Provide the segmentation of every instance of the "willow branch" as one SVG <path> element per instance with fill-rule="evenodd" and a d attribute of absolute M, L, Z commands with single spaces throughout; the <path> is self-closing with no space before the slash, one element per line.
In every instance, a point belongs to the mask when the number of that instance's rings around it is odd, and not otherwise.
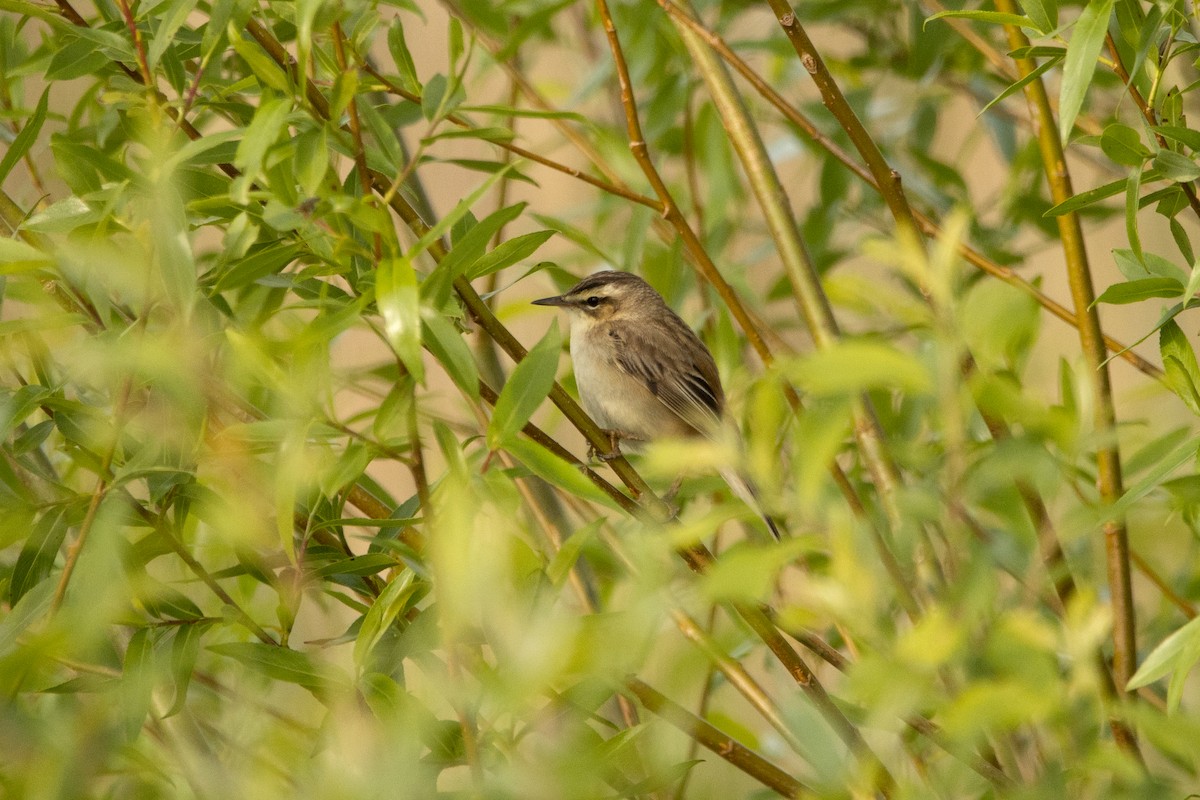
<path fill-rule="evenodd" d="M 810 790 L 798 781 L 744 745 L 688 711 L 636 677 L 629 677 L 625 683 L 626 690 L 646 708 L 669 723 L 700 744 L 762 784 L 786 798 L 799 798 L 811 794 Z"/>
<path fill-rule="evenodd" d="M 1096 453 L 1098 485 L 1102 507 L 1112 506 L 1123 493 L 1121 466 L 1116 436 L 1116 416 L 1099 317 L 1094 305 L 1095 296 L 1082 227 L 1077 214 L 1068 212 L 1057 219 L 1084 358 L 1089 367 L 1089 382 L 1094 410 L 1093 423 L 1102 442 Z M 1127 532 L 1123 519 L 1109 518 L 1102 524 L 1113 615 L 1113 677 L 1119 693 L 1123 693 L 1136 668 L 1136 633 Z M 1043 82 L 1038 78 L 1027 84 L 1024 90 L 1029 104 L 1053 203 L 1063 203 L 1074 194 L 1056 123 Z M 1136 739 L 1127 727 L 1112 719 L 1113 736 L 1122 748 L 1136 756 L 1138 751 Z M 1006 25 L 1010 46 L 1015 49 L 1029 46 L 1029 42 L 1018 26 Z M 1023 76 L 1028 76 L 1037 67 L 1032 59 L 1017 59 L 1017 66 Z M 1013 0 L 997 0 L 997 8 L 1002 12 L 1019 13 Z"/>

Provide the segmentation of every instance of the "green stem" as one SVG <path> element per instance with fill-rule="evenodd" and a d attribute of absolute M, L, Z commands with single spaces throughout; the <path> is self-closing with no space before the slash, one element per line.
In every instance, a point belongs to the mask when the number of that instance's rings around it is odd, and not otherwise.
<path fill-rule="evenodd" d="M 1116 429 L 1116 417 L 1103 337 L 1098 316 L 1084 236 L 1078 214 L 1068 213 L 1056 218 L 1063 251 L 1084 359 L 1089 368 L 1088 374 L 1093 406 L 1093 423 L 1101 442 L 1096 454 L 1098 487 L 1102 507 L 1111 506 L 1124 494 Z M 1113 616 L 1113 677 L 1119 697 L 1126 693 L 1125 689 L 1136 668 L 1136 633 L 1127 531 L 1123 519 L 1109 518 L 1102 525 Z M 1038 78 L 1027 84 L 1024 90 L 1029 104 L 1053 203 L 1061 203 L 1075 195 L 1049 98 L 1042 80 Z M 1137 742 L 1132 732 L 1115 718 L 1111 723 L 1115 739 L 1122 748 L 1137 756 Z M 1010 47 L 1014 49 L 1028 47 L 1030 42 L 1019 27 L 1010 25 L 1006 27 Z M 1022 77 L 1027 76 L 1037 67 L 1032 59 L 1016 59 Z M 1009 13 L 1020 13 L 1013 0 L 996 0 L 997 10 Z"/>

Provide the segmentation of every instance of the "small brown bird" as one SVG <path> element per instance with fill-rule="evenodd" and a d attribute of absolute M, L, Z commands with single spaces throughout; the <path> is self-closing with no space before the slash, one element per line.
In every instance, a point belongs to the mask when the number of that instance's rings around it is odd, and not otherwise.
<path fill-rule="evenodd" d="M 609 433 L 613 451 L 600 457 L 616 457 L 620 441 L 645 442 L 662 437 L 715 436 L 720 429 L 725 400 L 717 367 L 709 350 L 687 324 L 668 307 L 661 295 L 637 275 L 618 271 L 603 271 L 588 276 L 562 295 L 535 300 L 536 305 L 557 306 L 567 311 L 570 322 L 570 350 L 582 404 L 590 416 Z M 762 512 L 749 484 L 730 469 L 721 473 L 735 494 L 760 514 L 777 540 L 780 534 L 774 521 Z"/>

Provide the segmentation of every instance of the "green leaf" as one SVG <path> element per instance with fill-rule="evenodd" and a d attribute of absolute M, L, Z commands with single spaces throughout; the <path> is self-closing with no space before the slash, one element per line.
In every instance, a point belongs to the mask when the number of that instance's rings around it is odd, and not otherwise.
<path fill-rule="evenodd" d="M 1136 280 L 1149 276 L 1173 279 L 1183 284 L 1187 279 L 1187 274 L 1177 265 L 1165 258 L 1154 253 L 1148 252 L 1142 253 L 1140 260 L 1137 253 L 1129 249 L 1115 249 L 1113 254 L 1118 267 L 1126 278 L 1130 280 Z"/>
<path fill-rule="evenodd" d="M 1076 118 L 1083 105 L 1084 100 L 1093 78 L 1112 12 L 1114 0 L 1090 0 L 1077 21 L 1067 50 L 1060 93 L 1059 108 L 1060 138 L 1064 145 L 1068 142 Z"/>
<path fill-rule="evenodd" d="M 353 653 L 355 664 L 362 668 L 366 666 L 368 658 L 376 645 L 406 606 L 409 600 L 421 586 L 412 570 L 406 569 L 392 579 L 380 594 L 364 617 L 355 642 Z"/>
<path fill-rule="evenodd" d="M 500 127 L 482 127 L 480 128 L 456 128 L 443 131 L 422 139 L 422 143 L 429 144 L 439 140 L 448 139 L 479 139 L 485 141 L 502 143 L 511 141 L 515 136 L 511 129 Z"/>
<path fill-rule="evenodd" d="M 1200 415 L 1200 370 L 1192 347 L 1179 325 L 1173 319 L 1161 326 L 1159 338 L 1159 347 L 1168 384 L 1172 389 L 1195 414 Z"/>
<path fill-rule="evenodd" d="M 1109 287 L 1096 299 L 1096 303 L 1121 304 L 1128 304 L 1154 298 L 1173 298 L 1178 296 L 1183 292 L 1184 286 L 1180 281 L 1172 278 L 1153 277 L 1115 284 Z"/>
<path fill-rule="evenodd" d="M 446 76 L 438 72 L 425 84 L 421 100 L 422 114 L 427 121 L 431 121 L 441 113 L 448 87 Z"/>
<path fill-rule="evenodd" d="M 15 274 L 49 266 L 54 263 L 50 256 L 38 249 L 18 239 L 0 237 L 0 275 Z"/>
<path fill-rule="evenodd" d="M 214 625 L 205 620 L 195 623 L 176 626 L 171 653 L 171 673 L 175 688 L 175 695 L 172 704 L 162 716 L 166 718 L 182 711 L 186 704 L 188 689 L 194 673 L 195 665 L 204 634 Z"/>
<path fill-rule="evenodd" d="M 1106 127 L 1100 139 L 1101 150 L 1111 159 L 1115 162 L 1126 166 L 1140 167 L 1152 154 L 1142 143 L 1138 132 L 1129 126 L 1118 123 L 1113 123 Z"/>
<path fill-rule="evenodd" d="M 575 496 L 615 510 L 621 509 L 612 498 L 598 487 L 583 473 L 581 465 L 574 464 L 566 461 L 530 440 L 513 436 L 504 446 L 505 450 L 536 475 L 549 483 L 562 489 Z"/>
<path fill-rule="evenodd" d="M 454 280 L 467 271 L 485 252 L 489 243 L 502 228 L 520 215 L 528 204 L 518 203 L 498 210 L 469 228 L 466 233 L 456 237 L 451 249 L 443 258 L 422 287 L 423 297 L 434 307 L 442 307 L 449 295 Z"/>
<path fill-rule="evenodd" d="M 1200 178 L 1200 165 L 1190 158 L 1181 154 L 1165 149 L 1160 149 L 1154 158 L 1153 165 L 1164 177 L 1179 183 L 1194 181 Z"/>
<path fill-rule="evenodd" d="M 0 657 L 8 656 L 17 645 L 19 636 L 31 625 L 44 618 L 50 608 L 57 581 L 50 579 L 45 579 L 22 595 L 21 599 L 0 620 Z"/>
<path fill-rule="evenodd" d="M 4 181 L 18 161 L 28 153 L 38 136 L 45 120 L 47 110 L 49 94 L 49 87 L 43 92 L 33 113 L 28 121 L 13 139 L 0 162 L 0 184 Z"/>
<path fill-rule="evenodd" d="M 233 22 L 228 25 L 227 32 L 231 45 L 236 52 L 249 66 L 262 85 L 288 96 L 291 91 L 291 82 L 286 72 L 256 43 L 243 38 Z"/>
<path fill-rule="evenodd" d="M 351 682 L 342 670 L 330 664 L 318 662 L 311 655 L 283 647 L 257 642 L 234 642 L 209 645 L 207 649 L 212 652 L 235 659 L 268 678 L 298 685 L 310 691 L 319 699 L 325 699 L 332 690 L 346 690 Z"/>
<path fill-rule="evenodd" d="M 1020 4 L 1026 15 L 1034 22 L 1039 33 L 1048 34 L 1057 28 L 1057 0 L 1020 0 Z"/>
<path fill-rule="evenodd" d="M 250 176 L 255 177 L 261 172 L 264 157 L 268 150 L 280 137 L 291 109 L 291 100 L 286 97 L 274 97 L 262 101 L 238 146 L 234 163 Z"/>
<path fill-rule="evenodd" d="M 9 603 L 16 603 L 26 593 L 50 574 L 67 531 L 67 525 L 63 507 L 48 511 L 40 517 L 25 541 L 12 572 L 9 588 Z"/>
<path fill-rule="evenodd" d="M 913 356 L 882 342 L 859 340 L 844 340 L 791 363 L 785 370 L 808 392 L 819 397 L 830 397 L 856 394 L 873 389 L 899 389 L 911 394 L 928 394 L 932 389 L 933 383 L 927 368 Z"/>
<path fill-rule="evenodd" d="M 466 394 L 474 400 L 479 401 L 479 374 L 472 354 L 462 335 L 451 321 L 439 315 L 427 314 L 422 318 L 423 332 L 423 340 L 426 348 L 442 366 L 455 384 Z"/>
<path fill-rule="evenodd" d="M 532 255 L 546 241 L 555 234 L 555 231 L 543 230 L 519 236 L 504 242 L 477 260 L 467 271 L 468 280 L 474 280 L 505 268 Z"/>
<path fill-rule="evenodd" d="M 1166 138 L 1182 143 L 1190 149 L 1196 152 L 1200 152 L 1200 130 L 1195 130 L 1186 127 L 1165 125 L 1167 126 L 1155 126 L 1151 129 Z"/>
<path fill-rule="evenodd" d="M 494 408 L 487 435 L 489 449 L 497 449 L 511 443 L 549 393 L 554 383 L 562 340 L 556 319 L 546 334 L 526 355 L 515 368 L 501 391 Z"/>
<path fill-rule="evenodd" d="M 424 252 L 437 241 L 470 211 L 471 207 L 501 179 L 509 172 L 507 168 L 491 175 L 467 197 L 462 200 L 447 214 L 440 219 L 422 236 L 409 252 L 409 258 L 415 258 L 417 254 Z"/>
<path fill-rule="evenodd" d="M 1063 56 L 1057 56 L 1041 63 L 1026 75 L 1010 85 L 983 107 L 976 116 L 980 116 L 986 112 L 992 107 L 1006 98 L 1022 90 L 1030 83 L 1038 79 L 1049 70 L 1061 62 Z"/>
<path fill-rule="evenodd" d="M 384 321 L 384 330 L 390 344 L 402 363 L 417 382 L 423 381 L 424 373 L 421 352 L 421 325 L 420 296 L 416 274 L 409 257 L 383 259 L 376 272 L 376 302 Z"/>
<path fill-rule="evenodd" d="M 387 33 L 387 45 L 399 72 L 402 84 L 405 89 L 415 94 L 420 94 L 422 90 L 411 53 L 407 45 L 403 27 L 399 15 L 393 18 Z"/>
<path fill-rule="evenodd" d="M 236 261 L 218 276 L 210 294 L 218 294 L 239 289 L 267 276 L 276 274 L 298 257 L 304 249 L 297 245 L 283 245 L 275 243 L 259 249 L 243 258 Z"/>
<path fill-rule="evenodd" d="M 1128 179 L 1121 179 L 1084 192 L 1079 193 L 1052 207 L 1044 213 L 1043 217 L 1052 217 L 1061 216 L 1078 210 L 1106 198 L 1120 193 L 1126 189 L 1128 183 Z"/>
<path fill-rule="evenodd" d="M 547 119 L 566 119 L 585 124 L 589 123 L 588 118 L 576 112 L 552 110 L 531 109 L 501 105 L 465 105 L 459 106 L 459 111 L 466 113 L 476 113 L 493 114 L 505 117 Z"/>
<path fill-rule="evenodd" d="M 338 575 L 366 576 L 376 574 L 383 570 L 398 566 L 396 558 L 388 554 L 378 553 L 367 554 L 339 559 L 311 571 L 308 575 L 311 579 L 320 579 Z"/>
<path fill-rule="evenodd" d="M 1036 31 L 1038 30 L 1037 26 L 1029 17 L 1021 15 L 1001 12 L 974 10 L 948 10 L 936 13 L 926 19 L 926 23 L 943 18 L 957 18 L 973 20 L 998 25 L 1014 25 Z"/>
<path fill-rule="evenodd" d="M 197 0 L 174 0 L 169 10 L 163 18 L 154 32 L 150 45 L 147 49 L 147 63 L 152 72 L 155 69 L 166 50 L 175 39 L 176 34 L 197 4 Z"/>
<path fill-rule="evenodd" d="M 1182 693 L 1184 680 L 1187 674 L 1200 658 L 1200 617 L 1190 621 L 1170 635 L 1153 650 L 1130 680 L 1126 688 L 1130 691 L 1143 687 L 1157 680 L 1168 673 L 1172 675 L 1168 690 L 1168 708 L 1172 711 L 1177 709 Z"/>

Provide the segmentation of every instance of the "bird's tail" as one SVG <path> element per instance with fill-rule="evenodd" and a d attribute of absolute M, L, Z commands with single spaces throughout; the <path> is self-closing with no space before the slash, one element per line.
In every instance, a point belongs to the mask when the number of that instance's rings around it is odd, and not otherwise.
<path fill-rule="evenodd" d="M 777 541 L 781 540 L 781 534 L 778 525 L 770 515 L 763 510 L 756 491 L 751 483 L 732 468 L 724 467 L 719 470 L 722 477 L 730 488 L 734 495 L 744 502 L 762 519 L 773 536 Z"/>

